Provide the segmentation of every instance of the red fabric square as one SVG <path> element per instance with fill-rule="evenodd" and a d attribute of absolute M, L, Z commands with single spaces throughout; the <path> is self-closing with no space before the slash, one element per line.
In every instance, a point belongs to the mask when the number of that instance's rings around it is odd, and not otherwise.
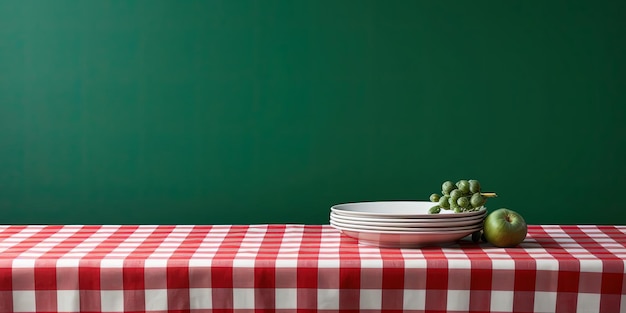
<path fill-rule="evenodd" d="M 571 292 L 575 293 L 578 292 L 578 288 L 580 272 L 564 271 L 559 271 L 558 278 L 558 292 Z"/>
<path fill-rule="evenodd" d="M 447 289 L 454 290 L 469 290 L 471 286 L 471 269 L 449 269 L 448 285 Z"/>
<path fill-rule="evenodd" d="M 317 288 L 324 289 L 339 289 L 340 284 L 340 280 L 339 269 L 335 268 L 318 268 L 318 278 L 317 276 L 318 283 Z"/>
<path fill-rule="evenodd" d="M 491 290 L 499 290 L 510 291 L 514 289 L 515 270 L 492 270 L 492 285 Z"/>
<path fill-rule="evenodd" d="M 297 288 L 297 307 L 300 311 L 300 309 L 317 309 L 317 294 L 318 290 L 313 288 Z"/>
<path fill-rule="evenodd" d="M 426 276 L 426 289 L 438 290 L 447 289 L 448 285 L 448 268 L 428 268 Z"/>
<path fill-rule="evenodd" d="M 145 289 L 144 268 L 140 267 L 124 267 L 122 270 L 123 274 L 122 278 L 123 282 L 123 290 L 139 290 L 143 291 Z M 119 285 L 118 288 L 119 290 Z"/>
<path fill-rule="evenodd" d="M 79 266 L 78 271 L 78 284 L 80 290 L 101 290 L 101 282 L 100 278 L 101 270 L 99 267 L 89 267 Z M 116 286 L 121 286 L 121 275 L 119 276 L 120 280 Z M 122 269 L 119 269 L 120 274 Z"/>
<path fill-rule="evenodd" d="M 339 289 L 359 289 L 361 285 L 360 281 L 362 269 L 358 268 L 339 268 Z"/>
<path fill-rule="evenodd" d="M 221 267 L 211 267 L 211 288 L 233 288 L 233 267 L 225 267 L 219 266 Z"/>
<path fill-rule="evenodd" d="M 558 292 L 557 295 L 556 304 L 556 308 L 555 312 L 560 313 L 568 313 L 577 311 L 577 306 L 578 294 L 575 292 Z"/>
<path fill-rule="evenodd" d="M 98 290 L 82 290 L 82 288 L 79 292 L 80 300 L 80 312 L 101 312 L 101 292 Z"/>
<path fill-rule="evenodd" d="M 404 289 L 382 289 L 382 302 L 381 306 L 383 310 L 399 310 L 403 309 Z"/>
<path fill-rule="evenodd" d="M 123 268 L 104 268 L 96 269 L 100 271 L 100 277 L 101 279 L 98 287 L 98 282 L 89 282 L 90 276 L 89 269 L 83 269 L 81 267 L 81 271 L 79 274 L 80 284 L 86 284 L 92 290 L 97 290 L 101 288 L 103 290 L 119 290 L 123 289 L 124 284 L 123 273 Z M 87 272 L 85 273 L 81 272 L 84 270 Z"/>
<path fill-rule="evenodd" d="M 36 304 L 36 312 L 57 312 L 57 294 L 56 290 L 35 290 Z"/>
<path fill-rule="evenodd" d="M 471 290 L 470 293 L 469 303 L 469 307 L 470 311 L 475 312 L 489 312 L 491 305 L 491 290 Z"/>
<path fill-rule="evenodd" d="M 426 289 L 427 270 L 423 268 L 406 268 L 405 271 L 405 289 Z"/>
<path fill-rule="evenodd" d="M 189 267 L 173 266 L 168 266 L 166 274 L 167 278 L 167 289 L 189 289 Z"/>
<path fill-rule="evenodd" d="M 78 268 L 68 267 L 61 267 L 57 269 L 57 288 L 55 289 L 62 290 L 77 290 L 79 286 L 79 275 Z"/>
<path fill-rule="evenodd" d="M 622 284 L 621 280 L 624 274 L 618 273 L 602 273 L 602 277 L 601 290 L 602 294 L 622 294 Z"/>
<path fill-rule="evenodd" d="M 12 303 L 13 297 L 13 292 L 11 291 L 0 291 L 0 312 L 13 312 L 13 301 Z M 6 276 L 9 277 L 10 279 L 10 276 Z M 2 282 L 1 280 L 0 283 Z"/>
<path fill-rule="evenodd" d="M 526 269 L 515 269 L 514 291 L 535 291 L 536 282 L 535 278 L 536 274 L 536 270 Z"/>
<path fill-rule="evenodd" d="M 254 291 L 255 309 L 270 309 L 275 307 L 276 292 L 274 288 L 256 288 Z"/>
<path fill-rule="evenodd" d="M 189 287 L 194 288 L 211 288 L 211 269 L 208 267 L 191 267 L 188 269 L 189 277 Z"/>
<path fill-rule="evenodd" d="M 128 290 L 127 288 L 124 292 L 124 311 L 145 311 L 145 290 L 141 289 L 134 289 Z"/>
<path fill-rule="evenodd" d="M 297 268 L 275 268 L 275 288 L 296 288 L 297 286 L 298 273 Z"/>
<path fill-rule="evenodd" d="M 276 288 L 276 269 L 273 267 L 262 267 L 254 269 L 253 278 L 254 288 Z"/>
<path fill-rule="evenodd" d="M 57 280 L 56 267 L 37 267 L 40 265 L 36 263 L 34 273 L 34 280 L 35 278 L 34 285 L 36 290 L 56 290 Z"/>
<path fill-rule="evenodd" d="M 183 310 L 187 312 L 190 308 L 190 304 L 188 300 L 190 296 L 189 295 L 189 288 L 174 288 L 172 289 L 168 288 L 167 295 L 168 311 L 171 312 L 171 310 Z"/>
<path fill-rule="evenodd" d="M 361 270 L 360 287 L 362 289 L 381 289 L 381 286 L 383 286 L 383 269 L 379 268 L 364 268 Z M 404 279 L 401 280 L 404 282 Z M 404 277 L 404 275 L 401 276 Z"/>
<path fill-rule="evenodd" d="M 537 271 L 536 278 L 536 282 L 535 291 L 558 291 L 558 279 L 559 273 L 556 271 Z"/>
<path fill-rule="evenodd" d="M 13 290 L 12 281 L 13 269 L 10 267 L 0 267 L 0 292 L 5 291 L 11 291 Z M 1 309 L 1 305 L 0 303 L 0 307 Z"/>
<path fill-rule="evenodd" d="M 33 268 L 13 268 L 12 273 L 7 277 L 12 277 L 12 288 L 15 290 L 35 290 L 35 274 Z"/>
<path fill-rule="evenodd" d="M 343 310 L 358 310 L 360 303 L 360 289 L 339 289 L 339 307 L 340 311 Z"/>
<path fill-rule="evenodd" d="M 232 271 L 232 288 L 253 288 L 255 285 L 255 268 L 247 268 L 235 267 Z"/>
<path fill-rule="evenodd" d="M 447 308 L 447 290 L 440 289 L 434 290 L 436 289 L 426 289 L 425 307 L 426 311 L 441 312 L 445 312 Z"/>
<path fill-rule="evenodd" d="M 592 272 L 581 272 L 579 276 L 579 281 L 578 292 L 585 293 L 597 293 L 601 290 L 602 280 L 602 273 Z"/>
<path fill-rule="evenodd" d="M 513 312 L 534 312 L 534 307 L 535 291 L 515 291 L 514 295 L 513 304 Z"/>
<path fill-rule="evenodd" d="M 470 290 L 491 290 L 492 286 L 492 268 L 485 268 L 477 269 L 471 268 L 471 273 Z"/>
<path fill-rule="evenodd" d="M 404 267 L 384 267 L 382 273 L 382 289 L 404 289 Z"/>
<path fill-rule="evenodd" d="M 297 267 L 297 288 L 318 288 L 318 269 L 313 267 Z"/>
<path fill-rule="evenodd" d="M 212 288 L 212 305 L 214 309 L 231 309 L 232 311 L 233 305 L 233 289 L 229 288 Z"/>
<path fill-rule="evenodd" d="M 614 312 L 616 308 L 620 307 L 622 295 L 616 294 L 604 294 L 601 296 L 600 305 L 600 312 L 603 313 L 610 313 Z M 621 307 L 621 311 L 622 310 L 626 309 L 623 307 Z"/>

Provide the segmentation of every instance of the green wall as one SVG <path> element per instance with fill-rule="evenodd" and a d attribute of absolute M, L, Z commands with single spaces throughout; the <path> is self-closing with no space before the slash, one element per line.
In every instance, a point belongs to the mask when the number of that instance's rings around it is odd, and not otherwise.
<path fill-rule="evenodd" d="M 129 224 L 176 224 L 327 223 L 330 206 L 337 203 L 374 200 L 427 199 L 446 179 L 475 178 L 500 197 L 489 201 L 489 208 L 507 207 L 520 212 L 531 224 L 625 224 L 626 125 L 626 1 L 243 1 L 158 1 L 0 0 L 0 223 Z"/>

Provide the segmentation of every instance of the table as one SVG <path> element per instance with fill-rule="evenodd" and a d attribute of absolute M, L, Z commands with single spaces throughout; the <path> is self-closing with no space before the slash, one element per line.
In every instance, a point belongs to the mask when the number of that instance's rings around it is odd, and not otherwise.
<path fill-rule="evenodd" d="M 530 225 L 527 239 L 520 247 L 503 249 L 465 239 L 452 245 L 417 249 L 392 249 L 360 245 L 327 225 L 0 225 L 0 312 L 344 312 L 626 312 L 626 283 L 624 265 L 626 258 L 626 226 L 560 225 Z"/>

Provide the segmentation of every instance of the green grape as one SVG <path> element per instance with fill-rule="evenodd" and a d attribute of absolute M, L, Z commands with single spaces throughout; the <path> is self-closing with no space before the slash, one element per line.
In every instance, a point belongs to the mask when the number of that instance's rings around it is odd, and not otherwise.
<path fill-rule="evenodd" d="M 466 197 L 459 197 L 461 198 L 457 199 L 457 203 L 460 207 L 464 208 L 468 208 L 470 204 L 470 200 Z"/>
<path fill-rule="evenodd" d="M 434 194 L 431 194 L 430 199 L 431 202 L 439 202 L 440 196 L 440 195 L 436 193 L 432 193 Z"/>
<path fill-rule="evenodd" d="M 485 199 L 480 193 L 474 193 L 471 197 L 470 202 L 472 207 L 477 208 L 478 208 L 484 205 L 486 201 L 486 197 Z"/>
<path fill-rule="evenodd" d="M 453 199 L 450 195 L 448 199 L 449 205 L 449 207 L 453 209 L 454 208 L 457 206 L 458 206 L 456 199 Z"/>
<path fill-rule="evenodd" d="M 445 181 L 442 185 L 442 194 L 445 195 L 449 195 L 452 190 L 456 188 L 456 187 L 453 182 L 449 181 Z"/>
<path fill-rule="evenodd" d="M 470 189 L 470 185 L 468 181 L 466 180 L 459 180 L 456 185 L 459 190 L 465 195 L 469 194 Z"/>
<path fill-rule="evenodd" d="M 480 184 L 478 180 L 469 180 L 470 188 L 470 192 L 474 194 L 480 192 L 481 188 Z"/>
<path fill-rule="evenodd" d="M 454 199 L 452 200 L 456 201 L 462 196 L 463 196 L 462 192 L 458 189 L 455 189 L 450 192 L 450 199 Z"/>
<path fill-rule="evenodd" d="M 430 208 L 428 213 L 431 214 L 438 214 L 440 211 L 440 206 L 438 205 L 436 205 Z"/>
<path fill-rule="evenodd" d="M 449 198 L 451 198 L 447 195 L 445 195 L 440 198 L 439 203 L 440 207 L 444 209 L 449 209 L 450 207 Z"/>

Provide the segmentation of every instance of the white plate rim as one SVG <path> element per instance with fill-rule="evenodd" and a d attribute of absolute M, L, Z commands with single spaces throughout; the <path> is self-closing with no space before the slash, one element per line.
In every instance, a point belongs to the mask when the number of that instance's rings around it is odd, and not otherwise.
<path fill-rule="evenodd" d="M 374 227 L 393 228 L 397 228 L 418 229 L 423 228 L 435 230 L 444 230 L 453 228 L 466 227 L 482 224 L 484 222 L 484 218 L 480 218 L 466 221 L 454 222 L 456 221 L 444 222 L 439 222 L 429 223 L 425 222 L 417 223 L 404 223 L 392 222 L 394 223 L 380 222 L 356 221 L 347 219 L 343 219 L 332 215 L 329 221 L 337 223 L 341 225 L 353 225 L 360 228 Z"/>
<path fill-rule="evenodd" d="M 373 230 L 369 230 L 357 229 L 349 227 L 343 227 L 334 225 L 331 223 L 330 225 L 334 228 L 339 230 L 343 230 L 355 232 L 360 232 L 376 234 L 376 233 L 383 234 L 409 235 L 441 235 L 442 233 L 451 235 L 452 234 L 457 234 L 466 233 L 470 234 L 474 232 L 482 229 L 482 226 L 466 230 L 447 231 L 443 232 L 441 231 L 437 231 L 427 232 L 429 231 L 421 232 L 417 232 L 395 231 Z"/>
<path fill-rule="evenodd" d="M 336 221 L 331 220 L 330 223 L 331 226 L 336 226 L 340 228 L 351 228 L 360 230 L 381 231 L 396 231 L 406 233 L 445 233 L 459 231 L 464 231 L 471 230 L 482 229 L 482 223 L 458 227 L 392 227 L 378 226 L 356 225 L 343 223 Z"/>
<path fill-rule="evenodd" d="M 478 215 L 485 214 L 487 210 L 485 206 L 478 210 L 470 212 L 455 213 L 449 210 L 443 210 L 438 214 L 418 213 L 414 214 L 396 213 L 374 212 L 370 212 L 347 210 L 344 207 L 363 205 L 383 205 L 388 204 L 392 205 L 409 204 L 420 205 L 425 206 L 429 205 L 431 207 L 437 204 L 429 201 L 406 201 L 398 200 L 396 201 L 369 201 L 345 203 L 338 204 L 331 206 L 331 211 L 341 215 L 345 215 L 365 217 L 383 217 L 406 218 L 440 219 L 443 218 L 459 218 Z"/>
<path fill-rule="evenodd" d="M 361 223 L 374 223 L 397 224 L 402 224 L 409 225 L 413 224 L 436 225 L 447 225 L 451 223 L 456 223 L 454 224 L 463 223 L 470 223 L 477 220 L 481 220 L 485 218 L 485 214 L 481 215 L 466 217 L 451 219 L 433 219 L 407 218 L 403 219 L 397 218 L 373 217 L 364 217 L 338 214 L 334 212 L 330 212 L 330 219 L 338 219 L 344 221 L 349 221 Z"/>

